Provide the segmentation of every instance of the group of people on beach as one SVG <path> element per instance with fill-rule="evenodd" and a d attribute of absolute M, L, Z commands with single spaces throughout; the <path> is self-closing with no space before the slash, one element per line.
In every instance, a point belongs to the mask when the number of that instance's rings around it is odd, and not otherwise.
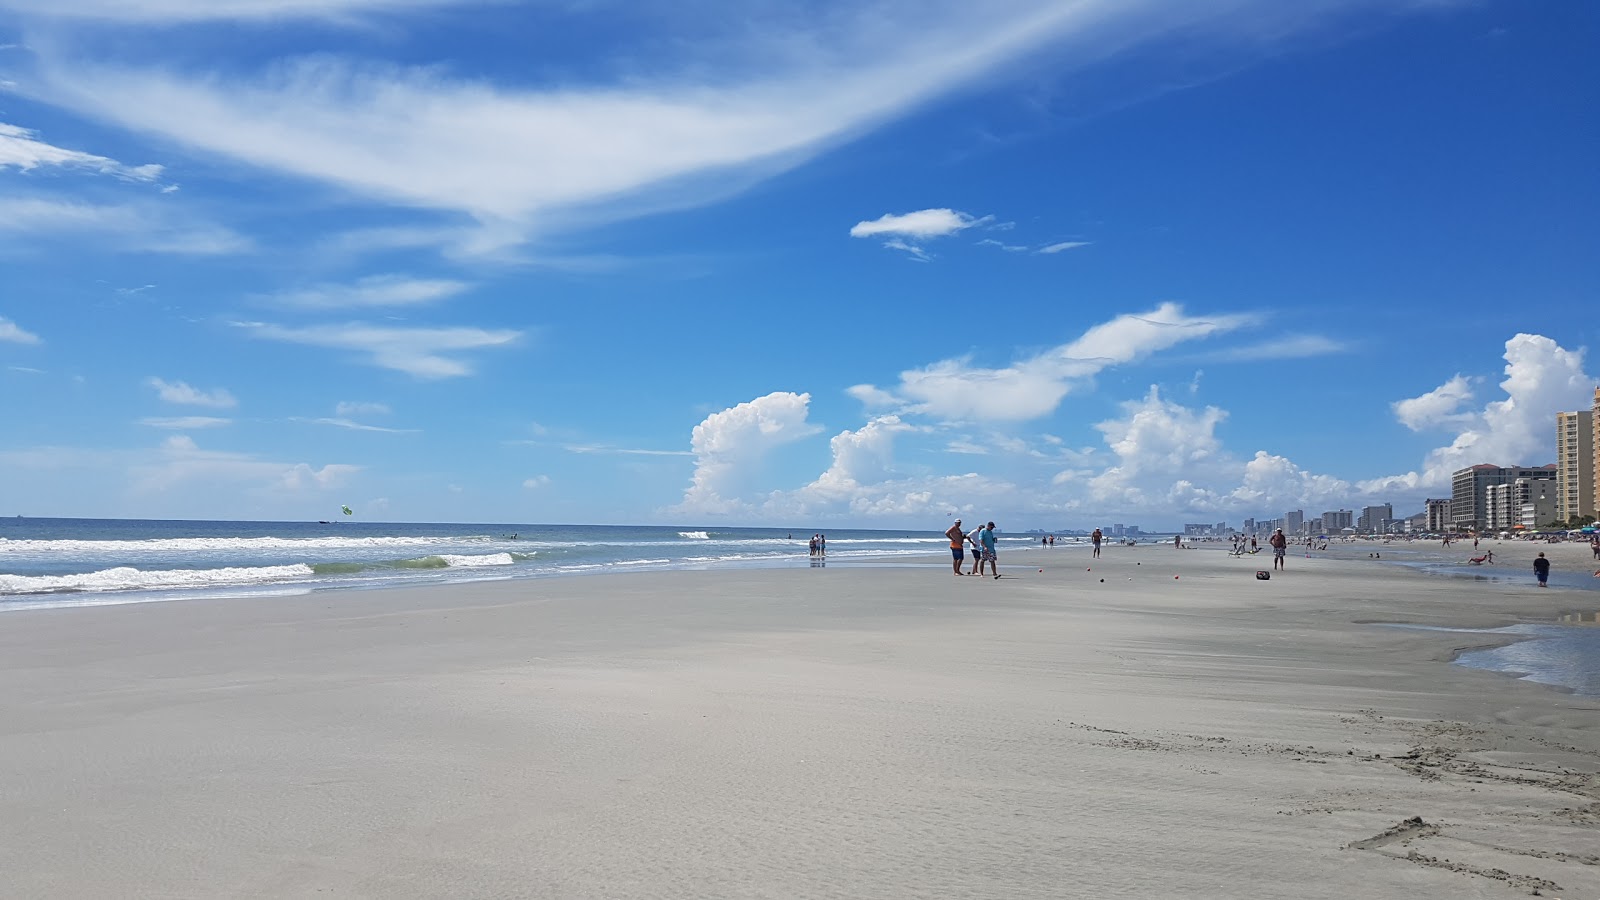
<path fill-rule="evenodd" d="M 982 575 L 985 562 L 994 578 L 998 579 L 995 527 L 993 520 L 979 525 L 969 532 L 963 530 L 962 520 L 957 518 L 944 535 L 950 542 L 953 561 L 953 575 Z M 962 568 L 965 555 L 965 546 L 969 542 L 973 547 L 973 564 L 970 572 L 963 573 Z"/>
<path fill-rule="evenodd" d="M 816 533 L 811 536 L 809 543 L 809 555 L 814 558 L 819 557 L 825 557 L 826 553 L 826 538 L 824 534 Z"/>

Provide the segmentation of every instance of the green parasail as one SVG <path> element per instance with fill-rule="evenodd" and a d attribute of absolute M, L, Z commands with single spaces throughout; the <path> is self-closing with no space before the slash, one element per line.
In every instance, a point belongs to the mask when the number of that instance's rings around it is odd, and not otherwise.
<path fill-rule="evenodd" d="M 347 505 L 342 505 L 342 511 L 344 515 L 349 516 L 353 515 L 352 509 Z"/>

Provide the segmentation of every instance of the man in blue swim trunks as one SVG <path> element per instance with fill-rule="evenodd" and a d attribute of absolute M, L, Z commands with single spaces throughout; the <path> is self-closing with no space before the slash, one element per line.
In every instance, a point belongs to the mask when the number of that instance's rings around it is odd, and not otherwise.
<path fill-rule="evenodd" d="M 961 521 L 958 517 L 954 523 L 944 534 L 949 541 L 953 559 L 953 570 L 955 575 L 962 575 L 961 568 L 964 557 L 963 543 L 965 539 L 965 535 L 961 527 Z"/>

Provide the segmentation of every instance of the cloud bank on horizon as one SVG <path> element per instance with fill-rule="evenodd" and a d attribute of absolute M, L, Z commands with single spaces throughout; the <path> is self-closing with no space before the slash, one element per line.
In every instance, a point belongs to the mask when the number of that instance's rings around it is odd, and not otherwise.
<path fill-rule="evenodd" d="M 1543 65 L 1582 85 L 1600 16 L 1581 6 L 1535 13 L 1504 0 L 1197 0 L 996 0 L 990 3 L 819 0 L 781 9 L 722 0 L 670 9 L 621 3 L 533 4 L 494 0 L 0 0 L 0 324 L 0 390 L 8 399 L 0 463 L 30 473 L 16 501 L 85 515 L 294 516 L 338 493 L 397 519 L 916 523 L 960 509 L 1052 526 L 1140 520 L 1156 525 L 1388 501 L 1417 507 L 1463 465 L 1550 462 L 1555 411 L 1589 408 L 1595 381 L 1584 360 L 1595 327 L 1566 311 L 1592 301 L 1600 180 L 1574 138 L 1588 119 L 1582 88 L 1550 90 Z M 1499 223 L 1537 222 L 1549 236 L 1538 248 L 1504 240 Z"/>

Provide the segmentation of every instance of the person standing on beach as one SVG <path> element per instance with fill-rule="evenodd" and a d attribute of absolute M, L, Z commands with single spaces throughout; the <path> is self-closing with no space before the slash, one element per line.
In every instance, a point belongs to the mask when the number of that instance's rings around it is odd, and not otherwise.
<path fill-rule="evenodd" d="M 964 557 L 963 547 L 965 536 L 961 528 L 962 521 L 957 517 L 954 523 L 944 534 L 949 541 L 953 559 L 953 573 L 958 576 L 962 574 L 961 568 Z"/>
<path fill-rule="evenodd" d="M 1101 529 L 1097 528 L 1091 533 L 1091 538 L 1093 546 L 1092 558 L 1099 558 L 1101 554 L 1101 547 L 1103 536 Z"/>
<path fill-rule="evenodd" d="M 983 558 L 983 548 L 981 537 L 984 526 L 981 523 L 966 535 L 966 540 L 971 544 L 974 562 L 969 575 L 976 575 L 981 573 Z"/>
<path fill-rule="evenodd" d="M 1546 588 L 1551 566 L 1550 561 L 1546 558 L 1544 553 L 1540 552 L 1534 562 L 1534 569 L 1539 588 Z"/>
<path fill-rule="evenodd" d="M 1269 539 L 1269 544 L 1273 547 L 1274 561 L 1273 569 L 1285 569 L 1285 563 L 1287 540 L 1281 528 L 1276 530 Z"/>
<path fill-rule="evenodd" d="M 996 539 L 994 533 L 995 524 L 990 520 L 980 534 L 980 539 L 982 546 L 982 560 L 987 562 L 995 580 L 1000 577 L 997 567 Z"/>
<path fill-rule="evenodd" d="M 818 556 L 826 556 L 826 538 L 825 534 L 818 534 Z"/>

